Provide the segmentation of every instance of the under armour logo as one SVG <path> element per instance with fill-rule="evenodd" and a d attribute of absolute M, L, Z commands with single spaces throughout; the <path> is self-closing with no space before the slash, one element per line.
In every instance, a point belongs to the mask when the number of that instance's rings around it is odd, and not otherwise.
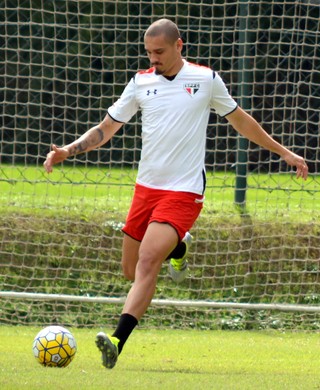
<path fill-rule="evenodd" d="M 147 96 L 149 96 L 152 92 L 155 96 L 157 93 L 157 89 L 152 90 L 154 91 L 150 90 L 147 90 Z"/>

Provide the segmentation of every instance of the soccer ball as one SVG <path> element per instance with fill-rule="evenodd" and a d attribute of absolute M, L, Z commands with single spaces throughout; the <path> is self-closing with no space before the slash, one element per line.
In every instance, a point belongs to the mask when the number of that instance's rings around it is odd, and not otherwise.
<path fill-rule="evenodd" d="M 77 349 L 76 341 L 72 334 L 65 328 L 61 326 L 48 326 L 40 331 L 36 336 L 33 342 L 33 353 L 38 362 L 44 366 L 57 367 L 64 367 L 68 366 L 75 356 Z"/>

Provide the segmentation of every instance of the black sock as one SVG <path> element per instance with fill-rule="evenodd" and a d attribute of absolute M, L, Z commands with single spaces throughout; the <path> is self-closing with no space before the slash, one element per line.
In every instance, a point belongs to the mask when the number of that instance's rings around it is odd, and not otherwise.
<path fill-rule="evenodd" d="M 125 313 L 121 315 L 116 329 L 112 336 L 116 337 L 120 340 L 118 346 L 118 353 L 120 354 L 122 350 L 124 345 L 131 333 L 138 323 L 138 320 L 133 316 L 127 313 Z"/>
<path fill-rule="evenodd" d="M 174 259 L 178 259 L 182 258 L 185 254 L 186 250 L 186 246 L 185 242 L 181 241 L 169 255 L 167 258 L 167 259 L 174 258 Z"/>

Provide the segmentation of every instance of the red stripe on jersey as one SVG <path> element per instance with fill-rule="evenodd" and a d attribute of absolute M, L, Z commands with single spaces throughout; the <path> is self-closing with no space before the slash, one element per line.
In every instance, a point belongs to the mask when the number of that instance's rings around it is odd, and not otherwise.
<path fill-rule="evenodd" d="M 203 65 L 195 64 L 197 63 L 188 62 L 188 64 L 192 66 L 205 68 L 210 69 L 210 67 Z"/>
<path fill-rule="evenodd" d="M 146 74 L 153 73 L 155 69 L 153 66 L 152 68 L 150 68 L 146 70 L 144 70 L 138 71 L 138 74 Z"/>

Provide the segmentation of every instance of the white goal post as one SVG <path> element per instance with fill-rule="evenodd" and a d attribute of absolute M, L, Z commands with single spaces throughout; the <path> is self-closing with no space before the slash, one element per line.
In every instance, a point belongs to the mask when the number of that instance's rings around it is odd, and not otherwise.
<path fill-rule="evenodd" d="M 288 312 L 320 312 L 320 306 L 319 306 L 284 304 L 257 304 L 247 303 L 225 302 L 198 300 L 153 299 L 151 304 L 157 306 L 198 307 L 202 308 L 223 309 L 238 309 L 261 310 L 272 310 Z M 109 304 L 124 305 L 126 297 L 115 298 L 113 297 L 92 297 L 69 295 L 31 293 L 15 292 L 10 292 L 0 291 L 0 298 L 21 299 L 40 301 L 40 300 L 47 301 L 60 301 L 79 302 L 98 303 Z"/>

